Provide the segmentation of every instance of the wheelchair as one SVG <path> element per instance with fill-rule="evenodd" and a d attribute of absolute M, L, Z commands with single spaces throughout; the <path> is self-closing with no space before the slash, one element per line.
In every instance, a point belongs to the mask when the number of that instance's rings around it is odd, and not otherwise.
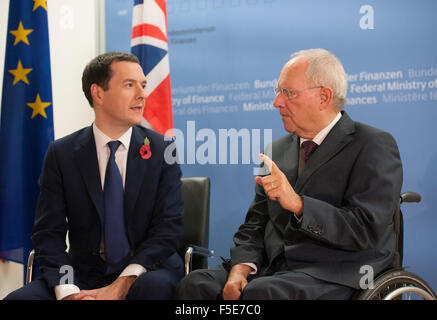
<path fill-rule="evenodd" d="M 402 266 L 403 254 L 403 216 L 399 206 L 405 202 L 421 202 L 421 197 L 418 193 L 412 192 L 406 192 L 401 194 L 399 204 L 394 217 L 395 230 L 397 237 L 397 247 L 395 267 L 384 272 L 374 280 L 372 289 L 359 290 L 352 299 L 357 300 L 436 300 L 436 295 L 428 284 L 421 278 L 415 274 L 404 270 Z"/>

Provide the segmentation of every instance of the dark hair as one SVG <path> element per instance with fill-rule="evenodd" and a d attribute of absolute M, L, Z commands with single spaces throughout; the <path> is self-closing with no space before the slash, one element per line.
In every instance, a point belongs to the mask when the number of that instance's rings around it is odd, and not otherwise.
<path fill-rule="evenodd" d="M 117 61 L 127 61 L 136 63 L 140 64 L 139 60 L 135 55 L 127 53 L 117 52 L 109 52 L 100 55 L 96 57 L 87 64 L 83 72 L 82 79 L 82 88 L 85 95 L 92 108 L 93 106 L 93 100 L 91 94 L 91 88 L 90 90 L 92 84 L 97 84 L 105 90 L 107 90 L 109 81 L 112 76 L 111 63 Z"/>

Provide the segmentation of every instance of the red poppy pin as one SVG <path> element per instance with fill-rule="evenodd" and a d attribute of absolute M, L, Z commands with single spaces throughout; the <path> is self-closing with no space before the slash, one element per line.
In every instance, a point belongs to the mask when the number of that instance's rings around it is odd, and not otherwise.
<path fill-rule="evenodd" d="M 150 142 L 148 138 L 146 137 L 144 140 L 144 145 L 141 147 L 139 152 L 142 158 L 144 159 L 148 159 L 150 158 L 152 154 L 150 146 Z"/>

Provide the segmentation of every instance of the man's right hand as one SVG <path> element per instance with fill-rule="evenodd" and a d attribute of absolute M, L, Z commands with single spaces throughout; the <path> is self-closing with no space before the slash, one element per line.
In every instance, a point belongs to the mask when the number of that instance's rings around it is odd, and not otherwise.
<path fill-rule="evenodd" d="M 226 283 L 223 289 L 223 300 L 237 300 L 240 296 L 241 292 L 247 284 L 247 278 L 252 269 L 249 265 L 239 264 L 234 266 L 231 270 Z"/>

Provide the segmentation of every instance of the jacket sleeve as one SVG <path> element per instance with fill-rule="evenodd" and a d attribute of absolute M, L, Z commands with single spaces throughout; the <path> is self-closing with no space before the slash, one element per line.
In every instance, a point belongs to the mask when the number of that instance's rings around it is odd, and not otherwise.
<path fill-rule="evenodd" d="M 63 275 L 60 271 L 60 267 L 71 265 L 66 253 L 66 235 L 67 231 L 66 210 L 66 205 L 63 190 L 62 181 L 62 177 L 57 164 L 55 150 L 55 145 L 52 141 L 48 148 L 45 159 L 42 172 L 39 180 L 40 190 L 37 206 L 34 225 L 31 238 L 32 237 L 36 258 L 43 276 L 46 280 L 51 288 L 60 284 L 60 280 Z"/>
<path fill-rule="evenodd" d="M 231 248 L 231 256 L 232 266 L 241 263 L 254 263 L 259 270 L 264 265 L 266 257 L 265 258 L 264 237 L 266 225 L 269 218 L 268 215 L 267 198 L 262 187 L 257 184 L 255 186 L 255 198 L 251 204 L 247 213 L 244 224 L 241 225 L 234 236 L 234 240 L 235 246 Z"/>

